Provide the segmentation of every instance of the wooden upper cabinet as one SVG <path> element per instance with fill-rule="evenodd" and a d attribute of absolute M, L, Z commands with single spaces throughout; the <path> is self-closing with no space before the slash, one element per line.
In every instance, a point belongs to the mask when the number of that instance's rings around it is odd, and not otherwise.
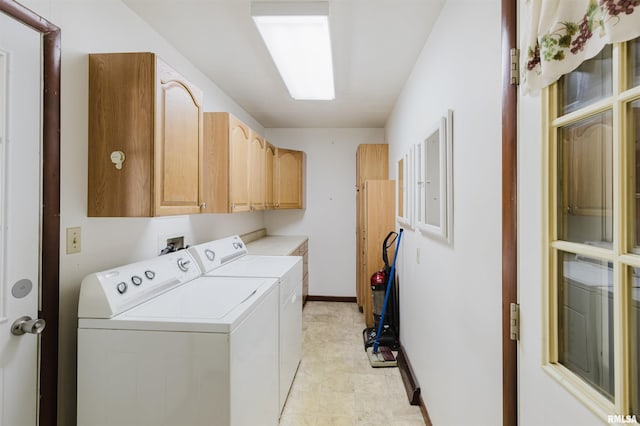
<path fill-rule="evenodd" d="M 231 114 L 224 112 L 205 112 L 204 117 L 204 192 L 207 202 L 204 212 L 213 213 L 224 213 L 250 211 L 249 173 L 249 157 L 251 137 L 251 129 Z"/>
<path fill-rule="evenodd" d="M 250 210 L 249 175 L 249 150 L 251 138 L 251 129 L 239 120 L 232 116 L 229 117 L 229 180 L 229 200 L 231 212 L 241 212 Z"/>
<path fill-rule="evenodd" d="M 250 146 L 249 161 L 250 199 L 250 210 L 264 210 L 266 202 L 266 189 L 265 185 L 266 169 L 266 141 L 256 133 L 252 133 Z"/>
<path fill-rule="evenodd" d="M 303 151 L 276 148 L 275 186 L 275 207 L 279 209 L 300 209 L 304 207 L 304 169 L 305 155 Z"/>
<path fill-rule="evenodd" d="M 565 131 L 565 139 L 560 141 L 562 157 L 562 183 L 563 209 L 566 214 L 584 216 L 611 216 L 613 211 L 613 131 L 610 125 L 598 123 L 592 125 L 573 128 Z"/>
<path fill-rule="evenodd" d="M 191 84 L 154 54 L 146 52 L 140 53 L 89 54 L 89 123 L 88 176 L 88 216 L 116 217 L 121 216 L 154 216 L 199 213 L 202 205 L 202 92 Z"/>
<path fill-rule="evenodd" d="M 268 142 L 266 142 L 265 147 L 265 179 L 264 183 L 265 189 L 265 209 L 273 209 L 275 206 L 274 183 L 275 168 L 276 154 L 276 150 L 275 146 Z"/>

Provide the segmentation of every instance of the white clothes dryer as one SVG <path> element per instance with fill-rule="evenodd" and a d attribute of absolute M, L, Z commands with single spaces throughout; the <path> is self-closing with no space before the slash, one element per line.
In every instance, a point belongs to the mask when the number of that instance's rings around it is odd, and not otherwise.
<path fill-rule="evenodd" d="M 190 247 L 190 251 L 206 275 L 222 277 L 263 277 L 276 278 L 279 283 L 279 392 L 279 410 L 282 411 L 302 357 L 302 256 L 274 256 L 248 255 L 246 247 L 238 235 L 229 237 Z"/>
<path fill-rule="evenodd" d="M 77 400 L 78 426 L 201 426 L 220 425 L 249 426 L 278 424 L 278 301 L 277 280 L 269 278 L 202 277 L 197 264 L 186 250 L 86 276 L 81 285 L 78 315 L 78 396 Z"/>

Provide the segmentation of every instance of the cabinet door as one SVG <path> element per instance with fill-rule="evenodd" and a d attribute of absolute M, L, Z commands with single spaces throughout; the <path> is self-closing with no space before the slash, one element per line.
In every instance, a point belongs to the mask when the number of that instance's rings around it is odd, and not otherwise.
<path fill-rule="evenodd" d="M 388 170 L 388 144 L 362 144 L 358 146 L 356 154 L 356 186 L 362 186 L 365 180 L 382 179 L 388 179 L 389 175 Z"/>
<path fill-rule="evenodd" d="M 250 146 L 249 165 L 250 187 L 250 204 L 251 210 L 265 210 L 265 145 L 266 141 L 257 134 L 253 133 L 252 134 Z"/>
<path fill-rule="evenodd" d="M 153 192 L 154 169 L 153 164 L 155 77 L 154 56 L 150 53 L 128 53 L 124 54 L 89 54 L 89 105 L 88 128 L 88 217 L 146 217 L 154 215 Z M 111 160 L 111 153 L 122 151 L 127 158 L 121 168 L 117 169 Z M 133 91 L 137 96 L 130 96 Z"/>
<path fill-rule="evenodd" d="M 265 189 L 265 209 L 273 209 L 275 205 L 274 188 L 275 161 L 276 155 L 276 148 L 270 143 L 266 142 L 265 153 L 265 179 L 264 183 Z"/>
<path fill-rule="evenodd" d="M 363 265 L 361 281 L 362 302 L 366 325 L 370 327 L 374 325 L 372 295 L 369 283 L 372 274 L 382 269 L 384 265 L 381 254 L 382 243 L 389 232 L 395 229 L 395 207 L 393 202 L 395 198 L 395 180 L 367 180 L 364 185 L 362 218 L 363 222 L 363 235 L 362 239 L 363 249 L 362 261 Z M 393 247 L 389 249 L 393 252 Z"/>
<path fill-rule="evenodd" d="M 201 155 L 202 149 L 202 93 L 187 82 L 160 59 L 156 58 L 156 69 L 158 82 L 156 115 L 155 168 L 155 215 L 162 215 L 196 213 L 200 212 L 202 179 Z"/>
<path fill-rule="evenodd" d="M 303 190 L 304 168 L 304 152 L 300 151 L 277 148 L 276 153 L 276 208 L 285 209 L 298 209 L 303 208 Z"/>
<path fill-rule="evenodd" d="M 249 188 L 249 175 L 248 171 L 249 149 L 251 135 L 250 130 L 246 125 L 234 117 L 229 115 L 229 200 L 231 212 L 236 212 L 249 211 L 250 207 Z"/>
<path fill-rule="evenodd" d="M 613 191 L 612 131 L 610 126 L 598 124 L 589 126 L 585 129 L 578 127 L 567 132 L 567 137 L 563 144 L 563 154 L 570 162 L 565 169 L 571 175 L 565 176 L 566 184 L 565 195 L 568 213 L 574 215 L 599 216 L 612 215 Z"/>

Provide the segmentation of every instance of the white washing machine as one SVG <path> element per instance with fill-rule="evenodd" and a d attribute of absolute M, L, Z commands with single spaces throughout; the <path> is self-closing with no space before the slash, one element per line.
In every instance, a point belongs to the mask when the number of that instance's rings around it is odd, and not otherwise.
<path fill-rule="evenodd" d="M 245 245 L 237 235 L 226 238 L 190 247 L 189 249 L 206 275 L 215 276 L 238 277 L 270 277 L 278 279 L 279 285 L 279 406 L 281 413 L 302 356 L 302 258 L 298 256 L 268 256 L 248 255 Z"/>
<path fill-rule="evenodd" d="M 220 425 L 249 426 L 278 424 L 278 293 L 277 280 L 269 278 L 202 277 L 196 262 L 186 250 L 177 252 L 87 276 L 81 286 L 78 317 L 78 395 L 77 402 L 78 426 L 201 426 Z"/>

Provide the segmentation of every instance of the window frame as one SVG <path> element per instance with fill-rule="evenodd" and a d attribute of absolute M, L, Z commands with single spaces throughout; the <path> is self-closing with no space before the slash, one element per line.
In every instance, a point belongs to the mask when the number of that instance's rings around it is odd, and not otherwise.
<path fill-rule="evenodd" d="M 412 145 L 409 149 L 396 163 L 396 222 L 400 225 L 410 230 L 414 229 L 414 209 L 413 205 L 414 201 L 414 192 L 413 190 L 415 178 L 414 167 L 414 146 Z M 400 169 L 402 163 L 402 174 Z"/>
<path fill-rule="evenodd" d="M 612 45 L 613 86 L 612 95 L 559 117 L 559 82 L 555 83 L 542 91 L 543 179 L 543 286 L 543 343 L 542 366 L 544 370 L 597 415 L 606 421 L 609 414 L 630 415 L 633 394 L 629 371 L 632 367 L 630 356 L 630 344 L 629 307 L 632 299 L 629 285 L 630 267 L 640 267 L 640 255 L 633 240 L 632 221 L 634 217 L 635 184 L 631 184 L 631 172 L 635 177 L 635 171 L 629 169 L 636 163 L 631 153 L 635 151 L 634 142 L 629 135 L 630 127 L 627 121 L 628 105 L 640 98 L 640 85 L 628 89 L 627 43 L 617 43 Z M 613 266 L 614 393 L 612 402 L 581 378 L 559 362 L 558 267 L 558 253 L 563 251 L 597 258 L 612 262 Z M 555 239 L 558 235 L 558 128 L 611 109 L 613 117 L 612 153 L 613 163 L 613 247 L 609 249 Z"/>

